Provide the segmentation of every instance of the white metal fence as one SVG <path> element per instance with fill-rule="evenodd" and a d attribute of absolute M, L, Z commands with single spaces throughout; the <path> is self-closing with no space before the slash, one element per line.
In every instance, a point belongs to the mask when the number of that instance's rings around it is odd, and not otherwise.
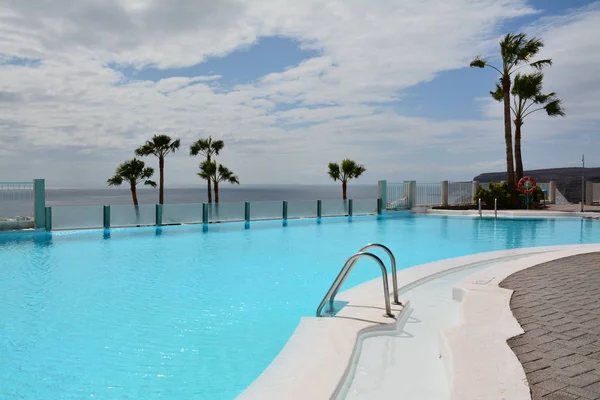
<path fill-rule="evenodd" d="M 480 182 L 451 182 L 443 181 L 439 183 L 418 183 L 415 181 L 406 181 L 399 183 L 389 183 L 381 181 L 385 188 L 385 192 L 380 192 L 380 196 L 385 198 L 385 205 L 387 210 L 397 210 L 406 209 L 414 207 L 424 207 L 443 206 L 447 205 L 454 206 L 462 206 L 475 204 L 474 197 L 480 189 L 490 190 L 490 183 Z M 539 200 L 550 201 L 550 183 L 546 182 L 541 182 L 537 185 L 545 192 L 545 198 Z M 555 200 L 556 204 L 569 204 L 559 190 L 555 190 Z M 600 202 L 600 183 L 594 185 L 594 202 Z M 447 192 L 445 189 L 447 184 Z"/>
<path fill-rule="evenodd" d="M 387 183 L 386 204 L 386 209 L 405 209 L 409 207 L 408 200 L 408 195 L 410 184 L 408 183 L 403 182 L 399 183 Z"/>
<path fill-rule="evenodd" d="M 450 182 L 448 185 L 448 204 L 464 205 L 473 203 L 472 182 Z"/>
<path fill-rule="evenodd" d="M 34 210 L 34 187 L 33 182 L 0 182 L 0 222 L 19 221 L 32 221 Z"/>
<path fill-rule="evenodd" d="M 416 183 L 416 199 L 415 206 L 436 206 L 442 204 L 441 187 L 441 183 Z"/>

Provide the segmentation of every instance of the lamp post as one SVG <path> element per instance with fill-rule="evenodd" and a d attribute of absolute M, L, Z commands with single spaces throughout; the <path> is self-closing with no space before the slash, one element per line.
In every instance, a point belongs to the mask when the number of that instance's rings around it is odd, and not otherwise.
<path fill-rule="evenodd" d="M 581 212 L 584 212 L 585 190 L 585 177 L 584 179 L 585 171 L 585 166 L 584 155 L 582 155 L 582 173 L 581 192 Z"/>

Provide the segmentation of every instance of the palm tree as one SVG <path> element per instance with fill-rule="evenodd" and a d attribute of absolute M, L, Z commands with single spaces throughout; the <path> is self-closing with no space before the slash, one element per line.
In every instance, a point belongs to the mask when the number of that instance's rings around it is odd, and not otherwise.
<path fill-rule="evenodd" d="M 470 67 L 476 67 L 480 68 L 489 67 L 499 72 L 504 105 L 504 126 L 506 153 L 507 175 L 508 188 L 513 204 L 516 204 L 515 178 L 512 139 L 512 131 L 510 102 L 511 86 L 511 76 L 516 70 L 528 65 L 540 71 L 543 67 L 553 64 L 551 59 L 545 59 L 532 62 L 530 61 L 540 50 L 544 45 L 542 40 L 535 37 L 528 39 L 525 33 L 513 34 L 505 34 L 505 36 L 500 43 L 502 67 L 498 68 L 492 65 L 487 61 L 478 56 L 470 63 Z"/>
<path fill-rule="evenodd" d="M 521 149 L 521 129 L 525 118 L 529 115 L 538 111 L 545 110 L 548 116 L 553 117 L 565 115 L 561 100 L 556 97 L 556 93 L 552 92 L 547 94 L 542 94 L 543 79 L 543 75 L 540 71 L 532 74 L 516 74 L 511 92 L 513 99 L 511 110 L 514 117 L 515 130 L 514 147 L 514 153 L 516 168 L 516 172 L 515 181 L 517 182 L 524 176 Z M 504 97 L 501 85 L 497 82 L 495 91 L 490 92 L 493 98 L 498 101 L 502 101 Z"/>
<path fill-rule="evenodd" d="M 164 204 L 164 160 L 167 155 L 174 152 L 180 148 L 180 139 L 172 140 L 170 136 L 162 134 L 159 135 L 155 135 L 142 146 L 135 150 L 135 154 L 138 156 L 142 156 L 155 155 L 159 160 L 159 173 L 160 177 L 159 186 L 159 204 Z"/>
<path fill-rule="evenodd" d="M 200 171 L 196 174 L 203 179 L 207 180 L 211 179 L 214 183 L 215 203 L 218 204 L 219 202 L 219 182 L 226 182 L 232 184 L 240 184 L 238 177 L 230 170 L 221 164 L 218 164 L 214 161 L 203 161 L 200 165 Z"/>
<path fill-rule="evenodd" d="M 119 165 L 116 170 L 114 176 L 107 180 L 108 186 L 120 186 L 125 181 L 129 183 L 133 202 L 137 213 L 138 211 L 137 184 L 142 183 L 152 187 L 156 187 L 156 183 L 150 179 L 154 173 L 154 169 L 150 167 L 146 167 L 144 161 L 135 158 Z"/>
<path fill-rule="evenodd" d="M 194 143 L 190 147 L 190 156 L 196 156 L 200 154 L 206 157 L 206 162 L 211 163 L 213 155 L 219 155 L 219 153 L 224 147 L 224 142 L 221 140 L 214 140 L 209 135 L 208 139 L 200 139 Z M 211 183 L 213 177 L 209 176 L 205 179 L 207 180 L 207 194 L 208 202 L 211 204 L 212 200 Z"/>
<path fill-rule="evenodd" d="M 329 170 L 328 173 L 331 178 L 335 181 L 339 180 L 342 182 L 342 186 L 343 200 L 347 200 L 347 182 L 352 179 L 360 177 L 366 170 L 364 166 L 356 163 L 355 161 L 349 159 L 345 159 L 341 162 L 341 166 L 336 163 L 329 163 L 328 166 Z"/>

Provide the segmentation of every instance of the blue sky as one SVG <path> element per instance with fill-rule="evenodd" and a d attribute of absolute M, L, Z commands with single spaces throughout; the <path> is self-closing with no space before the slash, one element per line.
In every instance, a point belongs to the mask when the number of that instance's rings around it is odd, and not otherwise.
<path fill-rule="evenodd" d="M 525 123 L 523 144 L 526 168 L 576 166 L 582 152 L 587 152 L 590 165 L 600 165 L 597 111 L 600 91 L 597 25 L 600 21 L 600 3 L 592 1 L 463 0 L 418 2 L 390 0 L 334 2 L 322 0 L 257 2 L 209 1 L 170 3 L 141 0 L 117 0 L 107 4 L 83 0 L 75 8 L 66 0 L 59 0 L 51 7 L 41 0 L 0 5 L 0 176 L 0 181 L 46 177 L 52 185 L 101 186 L 118 163 L 133 156 L 133 149 L 158 131 L 182 138 L 184 148 L 169 161 L 168 177 L 174 186 L 196 185 L 197 160 L 187 156 L 187 145 L 208 134 L 227 141 L 220 161 L 234 169 L 245 183 L 327 183 L 326 164 L 349 156 L 368 166 L 364 181 L 417 179 L 422 181 L 467 180 L 482 172 L 505 169 L 500 105 L 489 100 L 488 92 L 498 77 L 492 69 L 474 70 L 466 66 L 477 53 L 494 60 L 501 35 L 521 31 L 544 38 L 546 45 L 540 57 L 552 57 L 556 64 L 547 72 L 546 87 L 563 97 L 568 117 L 550 120 L 539 114 Z"/>

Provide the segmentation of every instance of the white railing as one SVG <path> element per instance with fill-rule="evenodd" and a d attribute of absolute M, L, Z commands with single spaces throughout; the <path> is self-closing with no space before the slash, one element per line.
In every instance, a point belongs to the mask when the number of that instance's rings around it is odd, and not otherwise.
<path fill-rule="evenodd" d="M 560 192 L 557 187 L 556 192 L 556 199 L 555 204 L 560 205 L 566 205 L 571 204 L 561 192 Z"/>
<path fill-rule="evenodd" d="M 416 183 L 416 206 L 437 206 L 442 204 L 441 187 L 441 183 Z"/>
<path fill-rule="evenodd" d="M 33 221 L 34 205 L 34 187 L 33 182 L 0 182 L 0 222 L 29 221 Z"/>
<path fill-rule="evenodd" d="M 473 204 L 473 186 L 472 182 L 450 182 L 448 185 L 448 204 L 457 205 Z"/>
<path fill-rule="evenodd" d="M 386 204 L 385 208 L 389 210 L 398 209 L 405 209 L 409 207 L 408 199 L 409 195 L 409 188 L 410 184 L 402 182 L 403 183 L 387 183 Z"/>

